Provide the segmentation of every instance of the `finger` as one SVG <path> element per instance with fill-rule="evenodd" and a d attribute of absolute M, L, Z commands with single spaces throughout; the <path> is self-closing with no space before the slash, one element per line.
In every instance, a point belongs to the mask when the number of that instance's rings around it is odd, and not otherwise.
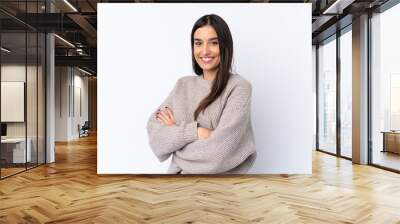
<path fill-rule="evenodd" d="M 170 117 L 170 115 L 168 111 L 169 111 L 169 109 L 166 105 L 161 111 L 163 111 L 165 114 L 166 115 L 169 117 Z"/>
<path fill-rule="evenodd" d="M 164 111 L 161 111 L 161 113 L 160 111 L 158 115 L 160 119 L 161 118 L 166 124 L 169 124 L 170 120 L 168 116 L 166 115 Z"/>
<path fill-rule="evenodd" d="M 154 116 L 157 117 L 160 111 L 159 108 L 156 112 L 155 110 Z"/>
<path fill-rule="evenodd" d="M 159 121 L 160 119 L 163 124 L 168 124 L 168 121 L 161 117 L 158 117 Z"/>
<path fill-rule="evenodd" d="M 165 110 L 161 110 L 159 113 L 159 116 L 166 118 L 164 119 L 169 119 L 169 115 L 168 114 Z"/>
<path fill-rule="evenodd" d="M 156 120 L 157 118 L 157 122 L 158 120 L 161 124 L 165 124 L 164 123 L 161 119 L 157 117 Z"/>
<path fill-rule="evenodd" d="M 160 119 L 159 113 L 160 115 L 159 109 L 155 114 L 155 116 L 156 120 L 157 120 L 162 123 L 164 122 Z"/>
<path fill-rule="evenodd" d="M 166 106 L 165 109 L 165 110 L 169 112 L 173 115 L 173 112 L 171 108 Z"/>
<path fill-rule="evenodd" d="M 158 110 L 154 112 L 155 117 L 157 117 L 160 111 L 160 109 L 156 109 Z"/>
<path fill-rule="evenodd" d="M 163 117 L 161 115 L 161 111 L 158 111 L 156 114 L 156 120 L 157 118 L 160 122 L 165 123 L 166 123 L 165 119 L 163 119 Z"/>
<path fill-rule="evenodd" d="M 166 110 L 169 116 L 174 123 L 175 121 L 175 119 L 173 113 L 171 109 L 167 107 Z"/>

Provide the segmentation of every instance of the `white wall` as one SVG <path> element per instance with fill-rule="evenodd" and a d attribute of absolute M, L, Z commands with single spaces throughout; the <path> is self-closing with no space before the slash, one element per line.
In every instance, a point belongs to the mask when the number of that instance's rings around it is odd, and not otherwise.
<path fill-rule="evenodd" d="M 68 116 L 68 109 L 69 105 L 68 100 L 69 99 L 68 92 L 69 77 L 68 74 L 68 67 L 55 67 L 55 141 L 68 141 L 68 122 L 67 124 Z"/>
<path fill-rule="evenodd" d="M 316 96 L 317 92 L 316 85 L 316 80 L 317 70 L 316 72 L 317 66 L 317 60 L 316 56 L 317 52 L 316 47 L 314 44 L 312 47 L 312 80 L 313 98 L 313 149 L 316 149 L 316 137 L 317 139 L 316 132 Z"/>
<path fill-rule="evenodd" d="M 56 67 L 55 94 L 55 117 L 56 123 L 55 132 L 55 141 L 67 141 L 79 138 L 77 124 L 83 125 L 84 121 L 88 121 L 88 80 L 87 76 L 83 76 L 84 74 L 75 68 L 69 67 Z M 79 109 L 75 105 L 82 105 L 82 113 L 79 113 Z M 81 97 L 77 97 L 79 94 L 79 89 Z M 78 103 L 80 99 L 82 103 Z"/>
<path fill-rule="evenodd" d="M 234 69 L 253 84 L 252 117 L 258 155 L 256 163 L 250 173 L 311 173 L 311 162 L 313 143 L 313 119 L 311 21 L 311 4 L 231 4 L 173 4 L 98 4 L 98 173 L 165 173 L 169 162 L 159 163 L 149 147 L 146 126 L 147 121 L 150 115 L 166 97 L 179 77 L 192 74 L 190 46 L 190 33 L 193 25 L 197 19 L 206 14 L 215 13 L 224 18 L 230 27 L 234 42 Z M 117 25 L 129 21 L 129 29 L 122 29 Z"/>

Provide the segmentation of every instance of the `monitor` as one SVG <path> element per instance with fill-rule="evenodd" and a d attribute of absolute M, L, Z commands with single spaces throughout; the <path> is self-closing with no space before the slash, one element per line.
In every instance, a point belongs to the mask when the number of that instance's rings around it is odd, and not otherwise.
<path fill-rule="evenodd" d="M 7 124 L 5 123 L 1 123 L 1 136 L 7 136 Z"/>

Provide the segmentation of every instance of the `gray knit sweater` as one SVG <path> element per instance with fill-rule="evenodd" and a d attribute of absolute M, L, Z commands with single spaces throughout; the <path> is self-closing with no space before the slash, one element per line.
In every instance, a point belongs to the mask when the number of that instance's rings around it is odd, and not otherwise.
<path fill-rule="evenodd" d="M 167 173 L 174 174 L 178 173 L 187 174 L 243 173 L 246 173 L 252 166 L 256 157 L 256 151 L 253 130 L 251 124 L 250 112 L 252 87 L 250 83 L 239 75 L 233 74 L 230 78 L 226 87 L 221 96 L 200 113 L 196 122 L 194 119 L 194 112 L 202 99 L 207 96 L 211 89 L 212 81 L 206 80 L 201 76 L 186 76 L 179 79 L 175 85 L 172 91 L 166 99 L 161 105 L 160 108 L 168 107 L 172 109 L 176 121 L 176 125 L 169 126 L 162 124 L 156 120 L 156 110 L 150 117 L 147 126 L 150 147 L 161 162 L 173 156 Z M 212 134 L 206 139 L 199 139 L 197 133 L 197 126 L 212 129 Z"/>

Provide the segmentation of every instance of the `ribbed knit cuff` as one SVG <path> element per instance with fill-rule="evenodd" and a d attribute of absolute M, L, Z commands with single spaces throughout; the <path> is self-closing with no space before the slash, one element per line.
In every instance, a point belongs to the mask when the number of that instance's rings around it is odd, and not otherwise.
<path fill-rule="evenodd" d="M 198 122 L 191 122 L 193 123 L 189 123 L 185 124 L 183 132 L 184 137 L 185 141 L 190 142 L 192 142 L 198 139 L 197 126 L 198 128 Z"/>

